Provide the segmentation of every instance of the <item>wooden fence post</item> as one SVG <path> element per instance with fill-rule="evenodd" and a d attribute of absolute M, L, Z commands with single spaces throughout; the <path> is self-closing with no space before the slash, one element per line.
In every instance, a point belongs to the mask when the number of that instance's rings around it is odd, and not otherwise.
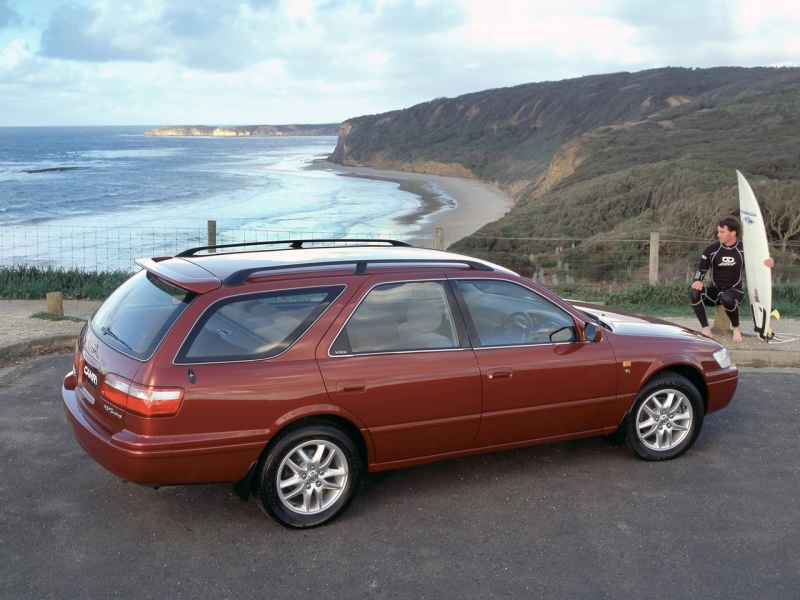
<path fill-rule="evenodd" d="M 435 230 L 435 250 L 444 250 L 444 229 L 438 226 Z"/>
<path fill-rule="evenodd" d="M 207 220 L 207 232 L 208 246 L 213 246 L 217 244 L 216 227 L 216 220 Z M 216 252 L 212 248 L 210 251 L 211 253 Z"/>
<path fill-rule="evenodd" d="M 649 280 L 650 284 L 658 284 L 659 259 L 659 240 L 660 236 L 658 232 L 651 232 L 650 237 L 649 275 Z"/>
<path fill-rule="evenodd" d="M 711 330 L 715 335 L 724 334 L 728 334 L 730 330 L 731 326 L 730 320 L 724 307 L 718 304 L 715 308 L 714 322 Z"/>
<path fill-rule="evenodd" d="M 46 293 L 47 307 L 47 313 L 57 316 L 64 316 L 63 299 L 62 292 Z"/>

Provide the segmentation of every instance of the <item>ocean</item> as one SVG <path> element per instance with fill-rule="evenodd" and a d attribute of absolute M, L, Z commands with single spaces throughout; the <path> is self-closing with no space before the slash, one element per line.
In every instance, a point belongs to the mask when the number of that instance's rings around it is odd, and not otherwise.
<path fill-rule="evenodd" d="M 405 239 L 418 231 L 419 223 L 403 224 L 403 218 L 419 210 L 423 199 L 392 182 L 339 175 L 333 170 L 308 167 L 334 151 L 336 137 L 145 137 L 146 127 L 29 127 L 0 129 L 0 266 L 23 264 L 90 269 L 99 268 L 131 268 L 133 257 L 169 254 L 206 241 L 207 221 L 216 220 L 219 243 L 304 237 L 387 237 Z"/>

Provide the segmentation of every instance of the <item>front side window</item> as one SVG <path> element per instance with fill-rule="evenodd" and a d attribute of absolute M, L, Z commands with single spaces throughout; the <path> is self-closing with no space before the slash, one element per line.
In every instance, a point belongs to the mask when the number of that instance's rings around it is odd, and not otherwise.
<path fill-rule="evenodd" d="M 303 335 L 343 290 L 344 286 L 325 287 L 275 291 L 266 293 L 237 296 L 215 303 L 202 316 L 182 346 L 176 358 L 176 363 L 185 364 L 255 360 L 273 357 L 285 351 Z"/>
<path fill-rule="evenodd" d="M 505 281 L 493 280 L 461 280 L 456 285 L 463 298 L 481 345 L 486 346 L 502 346 L 543 343 L 569 342 L 579 338 L 573 320 L 570 315 L 557 306 L 525 287 Z"/>
<path fill-rule="evenodd" d="M 359 305 L 333 345 L 330 354 L 337 355 L 457 348 L 459 344 L 453 317 L 443 284 L 435 281 L 384 284 L 374 287 Z"/>
<path fill-rule="evenodd" d="M 196 295 L 191 292 L 172 285 L 149 272 L 141 271 L 118 288 L 95 313 L 90 322 L 92 330 L 112 347 L 125 354 L 139 360 L 148 360 L 172 326 Z"/>

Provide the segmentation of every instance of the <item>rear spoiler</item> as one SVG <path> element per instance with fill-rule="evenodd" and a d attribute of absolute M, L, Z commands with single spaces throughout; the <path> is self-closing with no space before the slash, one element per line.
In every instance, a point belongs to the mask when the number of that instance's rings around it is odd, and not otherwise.
<path fill-rule="evenodd" d="M 150 273 L 180 288 L 197 293 L 207 293 L 222 286 L 222 282 L 208 271 L 191 262 L 170 257 L 162 257 L 160 258 L 146 258 L 134 260 L 137 264 Z M 169 263 L 163 262 L 169 260 Z"/>

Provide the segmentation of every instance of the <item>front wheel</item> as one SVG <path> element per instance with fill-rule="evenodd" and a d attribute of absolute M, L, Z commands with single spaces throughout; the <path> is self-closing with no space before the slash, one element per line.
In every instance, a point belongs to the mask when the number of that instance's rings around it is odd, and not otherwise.
<path fill-rule="evenodd" d="M 639 393 L 628 416 L 626 426 L 626 436 L 629 446 L 641 459 L 653 461 L 670 459 L 681 455 L 693 445 L 701 430 L 704 416 L 704 407 L 698 390 L 687 378 L 674 373 L 668 373 L 657 377 L 646 384 Z"/>
<path fill-rule="evenodd" d="M 300 427 L 287 433 L 275 442 L 262 462 L 257 479 L 257 498 L 262 509 L 282 525 L 295 528 L 313 527 L 329 522 L 341 514 L 353 500 L 360 476 L 361 462 L 357 448 L 349 436 L 338 428 L 328 424 L 315 424 Z"/>

